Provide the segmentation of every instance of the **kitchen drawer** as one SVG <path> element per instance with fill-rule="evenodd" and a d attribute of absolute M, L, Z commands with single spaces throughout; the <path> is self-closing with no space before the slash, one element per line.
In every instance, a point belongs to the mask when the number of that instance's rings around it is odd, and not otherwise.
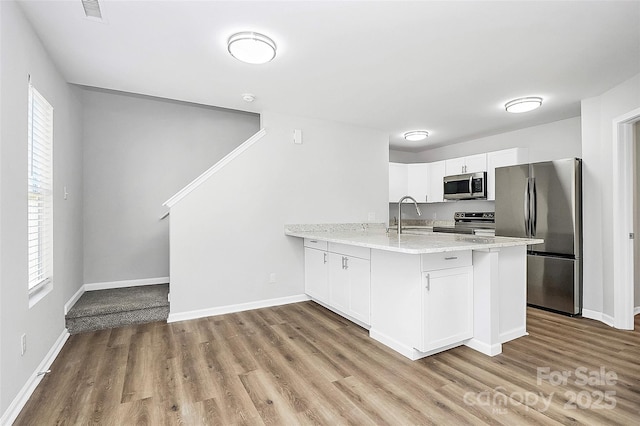
<path fill-rule="evenodd" d="M 472 250 L 466 250 L 464 251 L 457 251 L 437 253 L 427 254 L 422 254 L 422 271 L 430 271 L 444 269 L 463 267 L 472 265 Z"/>
<path fill-rule="evenodd" d="M 326 252 L 328 244 L 327 241 L 323 241 L 314 239 L 305 238 L 304 241 L 304 247 L 312 248 L 320 250 L 325 250 Z"/>
<path fill-rule="evenodd" d="M 365 247 L 354 246 L 330 242 L 328 246 L 328 251 L 331 252 L 347 256 L 349 256 L 370 260 L 370 249 Z"/>

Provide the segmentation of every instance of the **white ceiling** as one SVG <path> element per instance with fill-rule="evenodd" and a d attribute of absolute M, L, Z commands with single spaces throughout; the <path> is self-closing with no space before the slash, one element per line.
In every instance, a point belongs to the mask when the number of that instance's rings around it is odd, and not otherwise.
<path fill-rule="evenodd" d="M 580 115 L 580 100 L 597 95 L 640 72 L 640 1 L 504 1 L 500 2 L 416 1 L 125 1 L 101 0 L 105 24 L 86 19 L 80 1 L 22 1 L 23 9 L 66 79 L 73 83 L 255 112 L 268 110 L 343 122 L 387 131 L 392 149 L 417 151 Z M 250 30 L 268 34 L 279 46 L 276 59 L 265 65 L 246 65 L 229 56 L 225 42 L 232 33 Z M 517 115 L 505 113 L 503 104 L 510 99 L 532 95 L 542 96 L 546 101 L 538 111 Z M 409 143 L 400 138 L 404 131 L 424 128 L 432 134 L 426 141 Z M 257 99 L 250 105 L 241 99 L 243 93 L 255 93 Z"/>

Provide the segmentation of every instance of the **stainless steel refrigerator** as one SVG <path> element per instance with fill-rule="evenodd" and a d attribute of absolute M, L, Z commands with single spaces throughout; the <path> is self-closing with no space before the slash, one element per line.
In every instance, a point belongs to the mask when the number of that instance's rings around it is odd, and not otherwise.
<path fill-rule="evenodd" d="M 582 298 L 582 181 L 581 160 L 574 158 L 560 160 L 497 168 L 495 175 L 495 223 L 497 236 L 524 237 L 536 237 L 544 240 L 543 244 L 528 246 L 527 287 L 527 304 L 571 315 L 581 314 Z"/>

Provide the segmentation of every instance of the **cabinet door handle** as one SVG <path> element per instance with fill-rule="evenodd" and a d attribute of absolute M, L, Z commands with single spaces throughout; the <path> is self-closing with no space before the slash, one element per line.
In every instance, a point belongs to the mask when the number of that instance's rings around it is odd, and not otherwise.
<path fill-rule="evenodd" d="M 426 278 L 427 280 L 426 285 L 425 287 L 427 291 L 430 291 L 430 274 L 426 274 Z"/>
<path fill-rule="evenodd" d="M 454 260 L 459 258 L 456 256 L 452 256 L 450 257 L 445 257 L 444 260 Z"/>
<path fill-rule="evenodd" d="M 345 270 L 348 269 L 348 259 L 349 261 L 348 257 L 343 257 L 344 261 L 344 265 L 343 267 Z"/>
<path fill-rule="evenodd" d="M 327 262 L 327 254 L 325 251 L 323 261 L 325 265 Z"/>

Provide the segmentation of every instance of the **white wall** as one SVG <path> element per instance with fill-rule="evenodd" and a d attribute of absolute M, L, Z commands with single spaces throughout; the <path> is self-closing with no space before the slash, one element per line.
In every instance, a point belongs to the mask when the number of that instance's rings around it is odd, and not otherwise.
<path fill-rule="evenodd" d="M 638 311 L 640 308 L 640 193 L 640 125 L 640 121 L 635 124 L 634 129 L 635 140 L 634 149 L 635 156 L 634 173 L 634 232 L 636 236 L 634 240 L 634 281 L 635 285 L 634 290 L 634 305 Z"/>
<path fill-rule="evenodd" d="M 13 1 L 1 1 L 0 6 L 0 73 L 2 90 L 0 96 L 1 111 L 0 124 L 0 253 L 0 309 L 2 316 L 0 335 L 0 413 L 4 413 L 64 330 L 64 304 L 82 286 L 82 161 L 80 96 L 76 89 L 66 84 L 19 8 Z M 29 310 L 28 304 L 27 273 L 27 104 L 29 73 L 34 85 L 54 107 L 54 267 L 53 290 Z M 21 357 L 19 343 L 22 333 L 27 334 L 27 352 Z M 67 200 L 63 199 L 63 186 L 68 188 L 69 196 Z"/>
<path fill-rule="evenodd" d="M 583 195 L 584 225 L 584 297 L 583 308 L 609 316 L 613 316 L 613 219 L 617 206 L 613 205 L 613 147 L 613 119 L 640 107 L 640 73 L 632 78 L 599 96 L 583 100 L 581 105 L 582 113 L 582 131 L 583 185 L 585 189 Z"/>
<path fill-rule="evenodd" d="M 284 225 L 294 223 L 366 222 L 370 213 L 375 213 L 378 222 L 386 222 L 388 203 L 388 136 L 382 132 L 329 122 L 264 112 L 261 123 L 268 133 L 262 139 L 214 175 L 200 187 L 176 204 L 171 210 L 171 316 L 193 311 L 303 294 L 303 248 L 301 239 L 284 236 Z M 295 145 L 292 139 L 293 129 L 302 129 L 303 145 Z M 276 284 L 269 284 L 270 273 L 276 273 Z"/>
<path fill-rule="evenodd" d="M 575 117 L 541 125 L 517 130 L 433 149 L 429 149 L 413 154 L 400 151 L 390 151 L 390 160 L 405 163 L 420 162 L 430 162 L 487 152 L 517 147 L 528 148 L 530 162 L 534 162 L 573 157 L 581 157 L 581 124 L 580 117 Z"/>
<path fill-rule="evenodd" d="M 159 220 L 166 211 L 162 203 L 257 131 L 260 124 L 258 115 L 237 111 L 112 91 L 85 88 L 83 92 L 84 162 L 85 187 L 84 200 L 84 283 L 93 283 L 169 277 L 169 220 Z"/>
<path fill-rule="evenodd" d="M 522 129 L 443 147 L 424 151 L 414 154 L 398 151 L 390 151 L 390 156 L 394 161 L 410 163 L 417 162 L 428 162 L 441 160 L 517 147 L 527 148 L 529 153 L 529 162 L 534 162 L 573 157 L 581 157 L 582 150 L 581 139 L 581 122 L 579 116 L 546 124 Z M 433 219 L 442 220 L 453 220 L 454 211 L 495 211 L 494 201 L 459 201 L 430 204 L 421 204 L 422 217 L 418 217 L 410 207 L 403 207 L 403 218 Z M 389 216 L 392 220 L 397 214 L 397 204 L 389 203 Z"/>

